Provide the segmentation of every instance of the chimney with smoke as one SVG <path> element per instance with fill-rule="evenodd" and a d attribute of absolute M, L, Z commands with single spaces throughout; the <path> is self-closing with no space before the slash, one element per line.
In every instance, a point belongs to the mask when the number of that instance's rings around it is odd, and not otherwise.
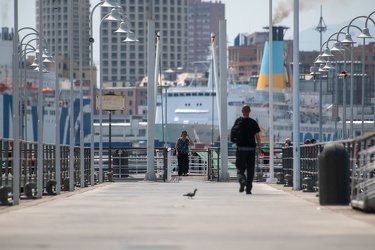
<path fill-rule="evenodd" d="M 284 46 L 284 37 L 285 31 L 289 28 L 284 26 L 273 26 L 272 28 L 273 42 L 272 40 L 273 52 L 272 58 L 273 78 L 273 89 L 277 89 L 280 90 L 290 88 L 292 87 L 291 79 L 292 79 L 289 60 L 288 55 L 287 46 Z M 264 48 L 263 56 L 261 66 L 260 72 L 257 85 L 257 89 L 268 90 L 269 88 L 269 78 L 270 80 L 269 71 L 269 41 L 266 41 Z M 265 27 L 265 29 L 269 29 L 269 27 Z"/>

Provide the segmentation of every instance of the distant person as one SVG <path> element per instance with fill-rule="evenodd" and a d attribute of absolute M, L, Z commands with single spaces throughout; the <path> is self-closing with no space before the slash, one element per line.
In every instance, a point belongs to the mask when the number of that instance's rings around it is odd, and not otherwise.
<path fill-rule="evenodd" d="M 258 147 L 258 154 L 261 155 L 262 154 L 260 133 L 261 131 L 257 122 L 253 119 L 249 117 L 251 110 L 249 105 L 244 105 L 242 108 L 243 117 L 237 118 L 234 124 L 238 123 L 237 119 L 242 119 L 241 130 L 241 139 L 237 141 L 236 161 L 237 175 L 239 179 L 240 188 L 238 192 L 244 192 L 246 186 L 246 194 L 251 194 L 252 186 L 252 182 L 254 177 L 255 165 L 255 156 L 256 146 Z M 247 172 L 247 176 L 245 175 L 245 171 Z M 256 145 L 255 141 L 258 143 Z"/>
<path fill-rule="evenodd" d="M 304 144 L 311 144 L 311 143 L 310 139 L 306 139 L 304 142 Z"/>
<path fill-rule="evenodd" d="M 9 159 L 8 163 L 8 167 L 11 167 L 12 165 L 13 159 L 11 159 L 13 155 L 13 141 L 9 141 L 8 146 L 8 159 Z"/>
<path fill-rule="evenodd" d="M 311 147 L 310 150 L 310 154 L 312 158 L 316 158 L 318 154 L 317 149 L 318 151 L 318 148 L 314 146 L 315 147 Z M 310 144 L 316 144 L 316 141 L 313 137 L 310 142 Z"/>
<path fill-rule="evenodd" d="M 290 138 L 286 138 L 285 143 L 285 147 L 289 147 L 292 146 L 291 139 Z"/>
<path fill-rule="evenodd" d="M 178 159 L 178 174 L 179 176 L 184 175 L 182 176 L 188 175 L 189 165 L 188 152 L 189 154 L 189 145 L 193 145 L 194 144 L 190 137 L 187 133 L 186 131 L 183 131 L 180 137 L 177 139 L 175 148 L 176 152 L 176 155 Z"/>

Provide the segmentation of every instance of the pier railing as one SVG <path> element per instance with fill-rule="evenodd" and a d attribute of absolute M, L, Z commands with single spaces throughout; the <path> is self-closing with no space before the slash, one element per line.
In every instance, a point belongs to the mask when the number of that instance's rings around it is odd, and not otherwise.
<path fill-rule="evenodd" d="M 374 132 L 355 139 L 352 141 L 351 146 L 350 159 L 351 157 L 351 203 L 352 207 L 366 211 L 375 211 L 375 132 Z"/>
<path fill-rule="evenodd" d="M 111 152 L 111 158 L 108 157 L 108 149 L 103 150 L 107 155 L 102 155 L 103 165 L 99 166 L 98 150 L 94 149 L 95 158 L 93 172 L 91 166 L 91 148 L 84 148 L 84 159 L 80 159 L 80 146 L 74 147 L 74 158 L 70 159 L 70 146 L 64 144 L 60 148 L 60 175 L 57 177 L 56 146 L 51 144 L 43 144 L 43 168 L 42 175 L 38 177 L 38 148 L 36 142 L 20 141 L 20 176 L 13 176 L 13 153 L 12 140 L 6 139 L 0 139 L 0 158 L 2 173 L 0 180 L 0 204 L 7 204 L 12 201 L 13 179 L 19 178 L 20 197 L 26 199 L 32 199 L 37 197 L 38 192 L 42 192 L 42 195 L 56 195 L 56 184 L 60 183 L 60 191 L 67 191 L 72 190 L 69 178 L 73 178 L 73 188 L 82 188 L 99 183 L 99 171 L 103 171 L 104 181 L 120 181 L 143 180 L 147 171 L 147 148 L 114 148 Z M 375 208 L 375 132 L 353 140 L 339 141 L 334 142 L 343 145 L 349 156 L 351 197 L 353 206 L 363 209 Z M 256 155 L 255 181 L 265 181 L 269 176 L 269 167 L 270 156 L 274 159 L 274 172 L 279 184 L 293 187 L 293 147 L 285 147 L 283 148 L 274 148 L 274 155 L 271 156 L 265 152 L 260 156 Z M 319 157 L 326 143 L 300 145 L 300 181 L 299 186 L 303 191 L 318 192 L 319 168 Z M 189 156 L 189 175 L 200 175 L 211 181 L 219 181 L 222 168 L 220 164 L 220 148 L 216 147 L 201 149 L 191 149 Z M 161 147 L 155 148 L 154 169 L 157 180 L 170 181 L 178 175 L 178 164 L 174 149 Z M 228 148 L 228 171 L 231 178 L 237 179 L 235 163 L 236 148 Z M 43 189 L 38 191 L 36 185 L 41 177 L 43 181 Z M 73 160 L 73 176 L 70 176 L 70 160 Z M 84 169 L 80 170 L 81 161 L 83 161 Z M 93 174 L 94 183 L 90 182 Z"/>

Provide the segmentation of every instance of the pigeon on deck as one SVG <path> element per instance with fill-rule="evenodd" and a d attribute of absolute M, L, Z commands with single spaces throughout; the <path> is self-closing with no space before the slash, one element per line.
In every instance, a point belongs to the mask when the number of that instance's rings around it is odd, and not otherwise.
<path fill-rule="evenodd" d="M 192 198 L 191 199 L 195 196 L 197 189 L 195 189 L 194 192 L 190 192 L 186 194 L 182 195 L 184 196 L 188 196 L 188 198 Z"/>

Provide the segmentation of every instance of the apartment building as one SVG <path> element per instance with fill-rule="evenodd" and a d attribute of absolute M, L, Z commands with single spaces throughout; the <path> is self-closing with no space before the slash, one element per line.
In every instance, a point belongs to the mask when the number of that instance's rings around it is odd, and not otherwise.
<path fill-rule="evenodd" d="M 103 21 L 102 26 L 102 34 L 101 41 L 103 65 L 102 64 L 104 82 L 110 81 L 117 82 L 115 81 L 129 82 L 133 84 L 143 78 L 147 73 L 147 38 L 148 31 L 147 21 L 151 18 L 155 20 L 155 30 L 160 33 L 161 41 L 160 65 L 162 69 L 182 67 L 186 69 L 188 61 L 187 56 L 188 0 L 121 0 L 117 2 L 122 6 L 123 17 L 125 14 L 131 24 L 131 28 L 139 42 L 123 42 L 124 36 L 114 32 L 118 27 L 119 23 L 113 22 Z M 108 9 L 103 8 L 100 15 L 103 17 L 108 13 Z M 156 33 L 155 36 L 149 39 L 156 39 Z"/>
<path fill-rule="evenodd" d="M 43 25 L 43 32 L 42 36 L 50 53 L 56 58 L 58 58 L 59 66 L 58 68 L 60 77 L 69 78 L 70 68 L 69 24 L 70 14 L 71 11 L 69 1 L 36 0 L 36 26 L 39 31 L 39 2 L 42 1 Z M 90 0 L 82 0 L 80 1 L 72 1 L 73 21 L 72 28 L 73 48 L 74 78 L 79 78 L 78 69 L 80 58 L 80 50 L 82 53 L 82 64 L 86 73 L 84 73 L 84 78 L 89 80 L 90 52 L 90 44 L 88 41 L 90 34 L 89 20 L 90 16 Z M 80 32 L 83 35 L 82 48 L 79 47 L 79 36 Z M 79 3 L 82 2 L 82 9 L 80 12 Z M 55 41 L 57 38 L 57 46 L 56 48 Z"/>
<path fill-rule="evenodd" d="M 190 66 L 192 63 L 200 61 L 208 61 L 211 57 L 211 33 L 217 34 L 219 30 L 219 20 L 225 20 L 225 4 L 221 3 L 221 1 L 214 1 L 206 2 L 199 0 L 189 0 L 189 13 L 188 20 L 189 24 L 188 31 L 188 58 Z"/>

